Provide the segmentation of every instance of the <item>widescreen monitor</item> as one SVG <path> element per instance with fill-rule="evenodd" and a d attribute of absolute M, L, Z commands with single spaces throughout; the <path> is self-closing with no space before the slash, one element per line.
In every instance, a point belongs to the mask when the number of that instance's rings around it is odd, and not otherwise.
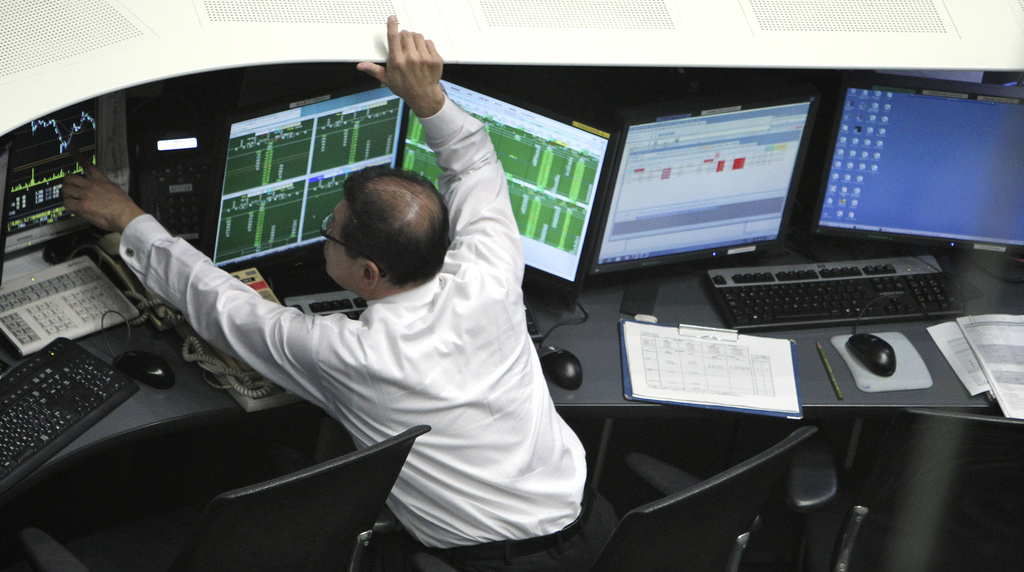
<path fill-rule="evenodd" d="M 444 87 L 450 99 L 484 124 L 506 173 L 508 188 L 525 255 L 527 285 L 537 284 L 553 288 L 557 294 L 572 297 L 579 292 L 585 272 L 590 243 L 587 239 L 604 178 L 612 134 L 557 113 L 517 101 L 489 90 L 483 91 L 443 79 Z M 433 152 L 427 147 L 421 124 L 410 111 L 402 155 L 402 167 L 417 172 L 436 182 L 440 171 Z"/>
<path fill-rule="evenodd" d="M 796 88 L 786 94 L 713 97 L 624 109 L 620 146 L 591 272 L 596 275 L 610 275 L 690 261 L 756 253 L 782 240 L 793 204 L 819 98 L 812 88 Z"/>
<path fill-rule="evenodd" d="M 838 101 L 829 151 L 829 162 L 819 192 L 813 233 L 860 239 L 871 239 L 951 248 L 1024 253 L 1024 173 L 1020 139 L 1024 129 L 1024 88 L 906 76 L 861 73 L 847 75 Z"/>
<path fill-rule="evenodd" d="M 52 239 L 87 227 L 89 223 L 67 211 L 63 205 L 62 182 L 65 175 L 82 172 L 82 166 L 69 154 L 68 149 L 74 145 L 88 158 L 94 161 L 97 147 L 97 100 L 91 99 L 38 118 L 11 133 L 10 172 L 4 187 L 6 194 L 4 203 L 7 237 L 4 250 L 8 253 L 44 243 Z"/>
<path fill-rule="evenodd" d="M 395 166 L 404 104 L 387 89 L 378 87 L 351 91 L 344 95 L 316 97 L 285 104 L 263 106 L 229 118 L 223 130 L 219 147 L 224 156 L 221 184 L 215 200 L 215 228 L 206 233 L 206 250 L 216 265 L 229 270 L 251 267 L 282 268 L 315 256 L 320 263 L 321 223 L 343 197 L 342 184 L 349 174 L 365 167 L 379 165 Z"/>

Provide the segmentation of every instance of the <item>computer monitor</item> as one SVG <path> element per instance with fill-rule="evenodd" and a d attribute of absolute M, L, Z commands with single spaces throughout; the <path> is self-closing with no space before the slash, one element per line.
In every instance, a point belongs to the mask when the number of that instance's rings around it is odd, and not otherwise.
<path fill-rule="evenodd" d="M 513 212 L 522 240 L 526 264 L 525 287 L 567 298 L 574 298 L 582 287 L 591 242 L 587 239 L 605 176 L 612 134 L 551 111 L 518 101 L 490 90 L 466 87 L 465 83 L 441 80 L 450 99 L 484 124 L 506 173 Z M 402 167 L 419 173 L 436 182 L 440 171 L 433 153 L 426 144 L 422 126 L 410 111 L 402 154 Z"/>
<path fill-rule="evenodd" d="M 44 243 L 52 239 L 88 227 L 88 222 L 67 212 L 63 205 L 62 180 L 66 175 L 81 172 L 82 167 L 67 151 L 73 144 L 88 158 L 94 161 L 97 145 L 97 100 L 90 99 L 37 119 L 13 131 L 9 177 L 4 186 L 6 192 L 5 207 L 7 237 L 4 250 L 8 253 Z"/>
<path fill-rule="evenodd" d="M 229 118 L 223 128 L 218 147 L 224 158 L 221 180 L 210 222 L 216 225 L 205 233 L 205 249 L 217 266 L 230 270 L 255 267 L 271 274 L 279 274 L 294 266 L 322 261 L 320 246 L 324 240 L 320 233 L 321 223 L 343 197 L 342 184 L 349 174 L 367 166 L 396 164 L 404 103 L 385 87 L 351 89 L 345 93 L 304 99 L 300 101 L 258 107 Z"/>
<path fill-rule="evenodd" d="M 830 165 L 824 171 L 812 232 L 816 234 L 1019 254 L 1024 252 L 1024 169 L 1020 139 L 1024 129 L 1024 88 L 906 76 L 861 73 L 845 76 L 838 102 L 828 154 Z"/>
<path fill-rule="evenodd" d="M 0 136 L 0 204 L 5 204 L 7 193 L 7 182 L 10 160 L 9 162 L 12 144 L 8 137 Z M 3 243 L 6 237 L 6 214 L 5 210 L 0 217 L 0 244 Z M 0 254 L 0 285 L 2 283 L 4 260 L 3 254 Z"/>
<path fill-rule="evenodd" d="M 595 275 L 627 276 L 654 267 L 759 252 L 781 241 L 785 234 L 807 148 L 819 98 L 814 88 L 802 87 L 769 95 L 751 89 L 751 94 L 701 98 L 622 110 L 622 135 L 591 273 Z"/>

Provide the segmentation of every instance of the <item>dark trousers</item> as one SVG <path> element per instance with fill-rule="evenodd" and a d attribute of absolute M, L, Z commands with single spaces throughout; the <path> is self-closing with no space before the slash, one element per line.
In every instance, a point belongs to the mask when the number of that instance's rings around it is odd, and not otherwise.
<path fill-rule="evenodd" d="M 428 549 L 419 544 L 406 533 L 389 534 L 387 538 L 375 536 L 373 544 L 378 547 L 377 570 L 394 571 L 406 571 L 410 569 L 408 562 L 416 552 L 427 552 L 445 561 L 457 570 L 464 572 L 500 572 L 587 571 L 604 546 L 618 522 L 611 504 L 596 491 L 589 491 L 580 518 L 580 526 L 573 535 L 557 539 L 552 547 L 524 554 L 517 550 L 517 541 L 488 543 L 485 557 L 477 558 L 459 549 L 451 550 Z"/>

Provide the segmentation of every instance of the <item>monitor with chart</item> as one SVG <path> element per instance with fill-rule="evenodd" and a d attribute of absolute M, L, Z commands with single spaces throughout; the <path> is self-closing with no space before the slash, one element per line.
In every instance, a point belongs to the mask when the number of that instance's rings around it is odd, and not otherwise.
<path fill-rule="evenodd" d="M 4 188 L 6 195 L 4 203 L 7 238 L 5 242 L 5 252 L 11 252 L 42 244 L 52 239 L 88 227 L 88 222 L 66 211 L 63 205 L 62 180 L 68 174 L 80 172 L 82 168 L 68 152 L 69 147 L 75 146 L 88 158 L 94 161 L 97 148 L 97 100 L 90 99 L 39 118 L 16 130 L 11 134 L 10 172 Z"/>
<path fill-rule="evenodd" d="M 818 194 L 814 233 L 953 248 L 1014 253 L 1024 253 L 1024 163 L 1021 159 L 1020 135 L 1024 132 L 1024 88 L 916 77 L 860 73 L 845 77 L 837 106 L 824 177 Z"/>
<path fill-rule="evenodd" d="M 217 266 L 231 270 L 248 267 L 282 268 L 319 255 L 323 239 L 320 233 L 321 223 L 343 196 L 342 185 L 349 173 L 371 165 L 395 165 L 403 107 L 403 102 L 386 88 L 375 87 L 253 109 L 228 119 L 222 133 L 219 149 L 225 156 L 213 215 L 207 218 L 216 226 L 205 233 L 205 249 Z"/>
<path fill-rule="evenodd" d="M 787 93 L 730 95 L 624 109 L 622 133 L 591 273 L 595 275 L 621 275 L 651 267 L 760 251 L 780 241 L 785 232 L 805 156 L 819 97 L 813 88 L 798 87 Z"/>
<path fill-rule="evenodd" d="M 540 285 L 564 296 L 575 297 L 582 285 L 590 244 L 587 239 L 604 178 L 612 134 L 554 112 L 516 101 L 506 96 L 443 80 L 444 87 L 450 99 L 484 124 L 506 173 L 510 198 L 524 248 L 527 286 Z M 436 183 L 440 171 L 433 153 L 426 144 L 421 124 L 410 111 L 402 155 L 402 167 L 419 173 Z"/>

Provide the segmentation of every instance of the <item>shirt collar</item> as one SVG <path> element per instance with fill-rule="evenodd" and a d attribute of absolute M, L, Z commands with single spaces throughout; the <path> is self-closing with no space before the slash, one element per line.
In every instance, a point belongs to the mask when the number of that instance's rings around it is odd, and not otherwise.
<path fill-rule="evenodd" d="M 440 274 L 424 284 L 408 290 L 379 299 L 368 301 L 368 306 L 413 305 L 425 304 L 432 301 L 443 286 L 443 279 Z"/>

